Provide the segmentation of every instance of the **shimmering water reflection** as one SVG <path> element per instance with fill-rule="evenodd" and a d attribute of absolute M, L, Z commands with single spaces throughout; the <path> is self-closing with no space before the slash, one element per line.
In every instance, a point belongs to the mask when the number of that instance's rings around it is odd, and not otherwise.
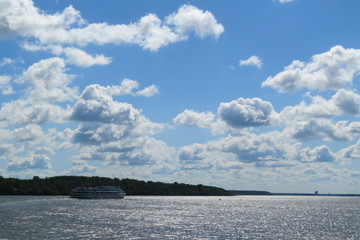
<path fill-rule="evenodd" d="M 79 200 L 66 197 L 26 197 L 0 196 L 0 239 L 328 239 L 360 239 L 360 198 L 352 197 L 287 197 L 283 196 L 259 197 L 136 197 L 129 196 L 120 200 Z"/>

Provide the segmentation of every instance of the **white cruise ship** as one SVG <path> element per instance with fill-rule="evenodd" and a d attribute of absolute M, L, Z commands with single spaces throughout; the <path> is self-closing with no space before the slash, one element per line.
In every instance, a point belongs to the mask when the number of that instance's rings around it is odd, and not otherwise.
<path fill-rule="evenodd" d="M 95 187 L 79 187 L 75 189 L 71 190 L 70 195 L 71 198 L 88 199 L 115 199 L 124 198 L 126 194 L 121 188 L 114 186 L 99 186 Z"/>

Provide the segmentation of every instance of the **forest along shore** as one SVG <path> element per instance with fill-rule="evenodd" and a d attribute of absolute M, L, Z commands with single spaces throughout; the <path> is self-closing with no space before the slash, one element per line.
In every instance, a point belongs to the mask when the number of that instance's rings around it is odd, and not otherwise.
<path fill-rule="evenodd" d="M 233 194 L 226 190 L 221 188 L 201 185 L 195 185 L 173 182 L 175 183 L 167 183 L 148 181 L 147 182 L 128 178 L 124 179 L 100 177 L 72 176 L 59 176 L 42 178 L 35 176 L 31 179 L 3 178 L 5 177 L 0 176 L 0 195 L 69 195 L 71 190 L 77 187 L 102 186 L 117 186 L 123 189 L 127 195 L 141 195 L 182 196 L 231 196 Z"/>

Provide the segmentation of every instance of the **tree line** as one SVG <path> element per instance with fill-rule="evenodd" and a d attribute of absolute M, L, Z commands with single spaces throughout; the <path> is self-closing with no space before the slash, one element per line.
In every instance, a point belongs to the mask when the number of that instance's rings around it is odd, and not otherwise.
<path fill-rule="evenodd" d="M 84 176 L 59 176 L 42 178 L 35 176 L 31 179 L 3 178 L 5 177 L 0 176 L 0 195 L 69 195 L 71 190 L 77 187 L 104 186 L 117 186 L 123 189 L 127 195 L 158 195 L 181 196 L 228 196 L 232 194 L 224 189 L 210 186 L 199 185 L 195 185 L 173 182 L 175 183 L 166 183 L 131 179 L 124 179 L 101 177 L 94 176 L 90 177 Z"/>

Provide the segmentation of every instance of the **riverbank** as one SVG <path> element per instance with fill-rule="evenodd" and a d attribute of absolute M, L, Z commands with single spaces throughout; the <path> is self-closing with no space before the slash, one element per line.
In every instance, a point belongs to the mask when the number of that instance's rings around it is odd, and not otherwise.
<path fill-rule="evenodd" d="M 69 195 L 71 190 L 77 187 L 100 186 L 117 186 L 123 189 L 127 195 L 137 195 L 144 196 L 148 195 L 171 196 L 229 196 L 233 194 L 224 189 L 216 187 L 201 185 L 202 184 L 195 185 L 173 182 L 175 183 L 166 183 L 131 179 L 124 179 L 100 177 L 72 176 L 61 176 L 41 178 L 35 176 L 31 179 L 26 179 L 8 178 L 0 177 L 0 195 Z"/>

